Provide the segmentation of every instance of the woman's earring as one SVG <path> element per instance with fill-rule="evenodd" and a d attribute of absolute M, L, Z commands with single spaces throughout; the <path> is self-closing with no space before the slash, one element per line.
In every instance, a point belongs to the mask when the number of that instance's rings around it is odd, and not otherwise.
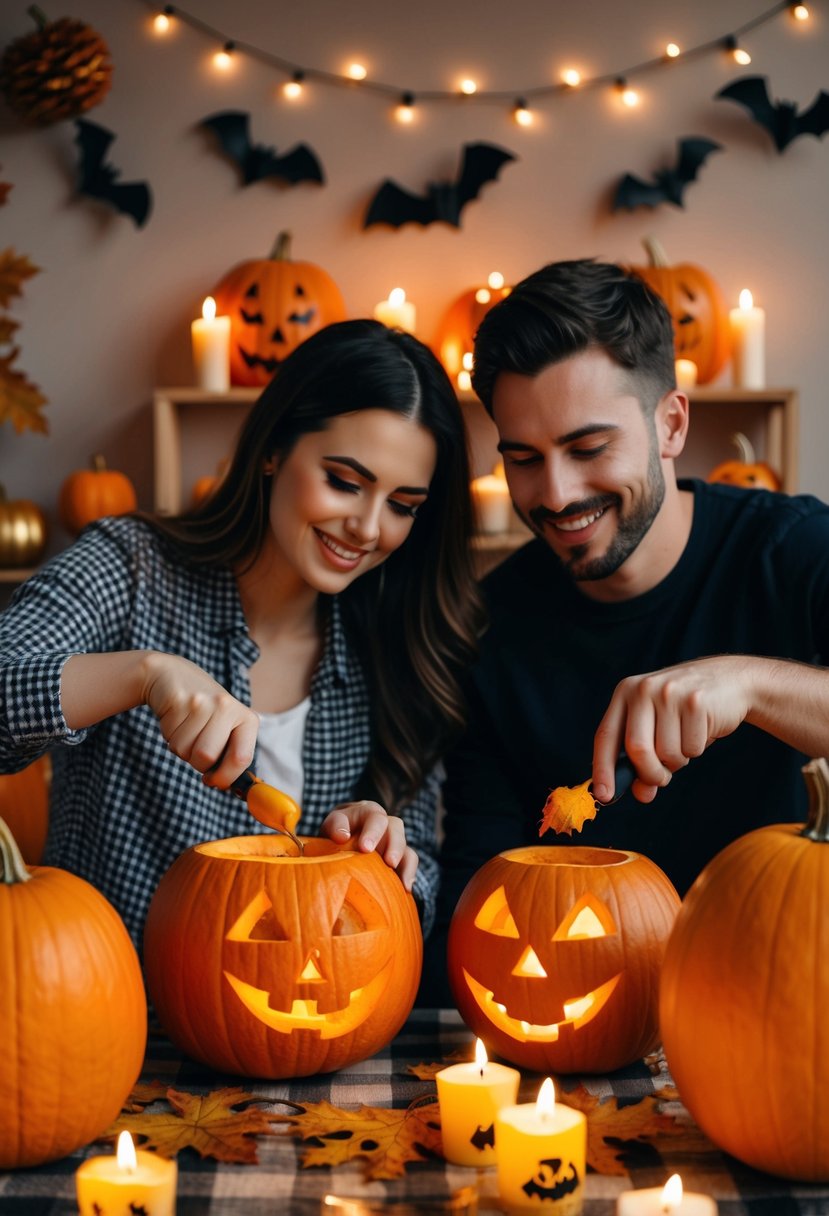
<path fill-rule="evenodd" d="M 273 476 L 275 472 L 275 463 L 272 459 L 265 461 L 263 468 L 263 476 L 267 478 Z"/>

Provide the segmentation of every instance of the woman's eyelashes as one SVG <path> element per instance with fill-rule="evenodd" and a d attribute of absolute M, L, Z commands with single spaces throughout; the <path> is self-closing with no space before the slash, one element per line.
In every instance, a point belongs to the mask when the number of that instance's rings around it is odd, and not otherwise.
<path fill-rule="evenodd" d="M 340 476 L 331 469 L 325 469 L 327 482 L 333 489 L 352 494 L 360 493 L 361 486 Z M 388 505 L 395 514 L 412 519 L 416 516 L 419 504 L 409 504 L 393 499 L 388 499 Z"/>

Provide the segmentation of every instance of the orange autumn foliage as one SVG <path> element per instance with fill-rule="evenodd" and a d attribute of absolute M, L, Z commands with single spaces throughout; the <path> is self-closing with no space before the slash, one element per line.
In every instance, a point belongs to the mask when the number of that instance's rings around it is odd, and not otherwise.
<path fill-rule="evenodd" d="M 587 820 L 595 818 L 598 808 L 589 788 L 592 780 L 589 779 L 583 783 L 572 787 L 558 787 L 551 791 L 544 806 L 539 831 L 539 837 L 551 830 L 558 834 L 572 834 L 574 830 L 580 832 Z"/>

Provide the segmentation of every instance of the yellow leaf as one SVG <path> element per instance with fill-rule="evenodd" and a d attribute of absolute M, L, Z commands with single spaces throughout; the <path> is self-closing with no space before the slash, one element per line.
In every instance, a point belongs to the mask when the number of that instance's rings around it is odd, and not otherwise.
<path fill-rule="evenodd" d="M 571 834 L 575 831 L 581 831 L 586 820 L 595 818 L 598 807 L 589 790 L 590 778 L 583 783 L 572 787 L 559 787 L 551 791 L 544 806 L 539 831 L 539 837 L 550 829 L 559 834 Z"/>
<path fill-rule="evenodd" d="M 0 306 L 5 308 L 13 297 L 21 294 L 23 281 L 38 273 L 40 268 L 31 263 L 26 255 L 17 255 L 11 247 L 0 252 Z"/>
<path fill-rule="evenodd" d="M 48 422 L 40 413 L 41 407 L 46 404 L 47 400 L 35 385 L 29 381 L 24 373 L 15 369 L 11 365 L 19 352 L 14 347 L 7 356 L 0 359 L 0 425 L 7 421 L 11 422 L 15 430 L 19 434 L 26 430 L 48 434 Z"/>
<path fill-rule="evenodd" d="M 356 1111 L 341 1110 L 326 1101 L 305 1104 L 302 1113 L 274 1118 L 290 1124 L 292 1135 L 303 1140 L 316 1140 L 322 1142 L 302 1149 L 302 1167 L 339 1165 L 358 1159 L 364 1160 L 366 1180 L 395 1178 L 403 1175 L 407 1163 L 425 1160 L 442 1152 L 438 1108 L 435 1096 L 425 1105 L 413 1104 L 405 1110 L 362 1106 Z"/>

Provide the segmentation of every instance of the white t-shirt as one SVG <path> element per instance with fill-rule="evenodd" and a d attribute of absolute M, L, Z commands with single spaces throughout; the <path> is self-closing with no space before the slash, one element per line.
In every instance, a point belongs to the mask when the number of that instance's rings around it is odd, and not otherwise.
<path fill-rule="evenodd" d="M 311 702 L 310 696 L 284 712 L 259 714 L 260 724 L 257 743 L 256 776 L 291 796 L 298 804 L 302 804 L 304 772 L 302 758 L 302 749 L 305 725 Z"/>

